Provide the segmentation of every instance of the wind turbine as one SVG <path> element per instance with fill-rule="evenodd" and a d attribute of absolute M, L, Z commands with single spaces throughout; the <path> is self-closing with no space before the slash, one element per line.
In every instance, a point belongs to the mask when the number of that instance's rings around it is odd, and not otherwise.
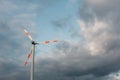
<path fill-rule="evenodd" d="M 28 31 L 25 29 L 24 30 L 24 31 L 27 37 L 30 39 L 32 46 L 27 56 L 27 60 L 26 58 L 24 65 L 25 63 L 25 67 L 27 65 L 28 61 L 30 58 L 31 57 L 32 57 L 31 62 L 31 67 L 30 80 L 34 80 L 34 64 L 35 50 L 35 45 L 44 44 L 48 44 L 52 42 L 58 42 L 58 40 L 47 41 L 43 42 L 35 42 L 32 38 Z"/>

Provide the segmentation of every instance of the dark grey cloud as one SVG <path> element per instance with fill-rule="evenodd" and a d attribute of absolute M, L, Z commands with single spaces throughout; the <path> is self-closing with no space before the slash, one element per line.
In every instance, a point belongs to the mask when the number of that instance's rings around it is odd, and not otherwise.
<path fill-rule="evenodd" d="M 75 20 L 73 16 L 71 15 L 69 16 L 67 16 L 63 18 L 58 19 L 51 21 L 51 24 L 54 26 L 52 27 L 55 31 L 56 30 L 62 34 L 67 34 L 71 37 L 78 38 L 76 37 L 80 37 L 80 34 L 78 34 L 79 32 L 78 28 L 79 30 L 79 28 L 75 26 L 75 24 L 73 23 L 77 22 L 73 20 Z"/>
<path fill-rule="evenodd" d="M 27 74 L 26 72 L 29 70 L 24 68 L 26 67 L 23 66 L 25 57 L 22 56 L 26 54 L 22 54 L 26 52 L 21 50 L 25 49 L 24 48 L 24 46 L 25 42 L 22 42 L 22 38 L 24 39 L 24 37 L 20 38 L 22 37 L 21 36 L 22 34 L 18 33 L 23 30 L 19 28 L 19 30 L 15 31 L 17 28 L 14 30 L 9 24 L 8 26 L 8 22 L 0 21 L 0 45 L 1 43 L 0 52 L 0 79 L 3 80 L 8 80 L 6 79 L 14 80 L 19 79 L 17 80 L 22 79 L 26 79 L 25 78 L 27 79 L 28 73 Z M 26 73 L 26 75 L 26 76 L 23 74 L 24 73 Z M 29 48 L 27 45 L 26 48 Z M 22 76 L 20 75 L 24 75 Z M 21 76 L 21 78 L 19 77 Z"/>
<path fill-rule="evenodd" d="M 103 1 L 104 0 L 99 1 L 93 0 L 84 0 L 82 6 L 80 7 L 79 14 L 80 18 L 78 21 L 78 22 L 80 25 L 81 29 L 81 33 L 87 43 L 84 44 L 85 47 L 83 49 L 80 44 L 81 42 L 78 43 L 78 45 L 71 45 L 72 41 L 71 43 L 67 45 L 68 46 L 66 49 L 66 45 L 64 42 L 63 45 L 58 49 L 59 51 L 57 52 L 63 53 L 66 55 L 62 60 L 65 60 L 61 62 L 66 62 L 67 66 L 68 64 L 70 68 L 71 69 L 67 68 L 66 74 L 70 76 L 81 76 L 91 74 L 95 76 L 99 79 L 102 77 L 107 75 L 115 71 L 118 71 L 120 66 L 119 60 L 120 54 L 119 56 L 120 50 L 120 38 L 119 33 L 120 35 L 119 22 L 119 3 L 120 1 L 118 0 L 112 1 L 114 0 L 107 1 L 109 0 Z M 63 50 L 60 52 L 60 50 L 59 49 Z M 70 54 L 66 54 L 66 53 L 68 53 Z M 91 78 L 94 79 L 94 78 L 95 77 Z M 85 54 L 83 55 L 80 54 Z M 62 48 L 63 47 L 65 48 Z M 70 62 L 67 62 L 68 61 Z M 61 64 L 62 66 L 62 63 Z"/>
<path fill-rule="evenodd" d="M 56 20 L 55 20 L 51 23 L 57 28 L 61 28 L 59 29 L 64 28 L 68 27 L 69 21 L 70 23 L 71 16 L 69 16 L 62 19 Z"/>
<path fill-rule="evenodd" d="M 46 61 L 51 65 L 53 73 L 50 71 L 51 72 L 51 76 L 57 73 L 58 74 L 60 78 L 58 80 L 61 78 L 61 74 L 63 78 L 61 80 L 73 79 L 82 80 L 80 79 L 87 80 L 105 80 L 109 79 L 108 76 L 110 74 L 119 70 L 120 64 L 119 60 L 120 56 L 119 54 L 120 52 L 120 38 L 119 33 L 120 35 L 119 18 L 119 5 L 120 1 L 118 0 L 108 0 L 104 1 L 104 0 L 99 1 L 93 0 L 84 0 L 82 4 L 82 6 L 80 6 L 79 13 L 79 18 L 78 22 L 80 25 L 81 29 L 80 36 L 81 34 L 84 39 L 83 39 L 85 43 L 83 43 L 80 41 L 76 44 L 73 43 L 75 42 L 65 41 L 62 42 L 56 46 L 57 48 L 58 49 L 54 51 L 56 58 L 55 58 L 52 60 Z M 49 61 L 52 61 L 51 64 Z M 49 70 L 48 68 L 45 70 Z M 60 22 L 59 20 L 57 23 Z M 56 73 L 53 72 L 55 71 Z"/>
<path fill-rule="evenodd" d="M 14 1 L 7 1 L 1 0 L 0 3 L 1 4 L 0 7 L 0 14 L 1 12 L 0 19 L 0 45 L 1 43 L 0 52 L 0 79 L 3 80 L 22 80 L 20 79 L 24 80 L 29 79 L 29 73 L 28 73 L 30 68 L 29 67 L 27 68 L 24 67 L 24 61 L 26 56 L 25 56 L 27 53 L 30 47 L 30 43 L 29 43 L 23 40 L 25 39 L 26 39 L 26 38 L 23 31 L 23 25 L 24 27 L 26 22 L 27 23 L 31 22 L 30 24 L 30 26 L 32 22 L 33 24 L 33 22 L 26 20 L 25 22 L 23 17 L 31 19 L 29 17 L 25 15 L 26 16 L 20 16 L 21 17 L 22 17 L 20 21 L 19 20 L 19 16 L 18 18 L 19 14 L 14 13 L 17 11 L 22 9 L 21 8 L 20 6 L 15 4 Z M 28 27 L 28 29 L 30 29 L 33 27 Z M 27 14 L 23 12 L 23 13 L 20 14 Z M 18 21 L 17 23 L 14 21 Z M 33 32 L 32 32 L 33 34 L 35 33 Z M 10 15 L 13 14 L 15 15 Z M 25 50 L 26 47 L 26 52 Z M 7 8 L 6 6 L 7 4 Z M 32 16 L 31 14 L 30 16 Z M 19 9 L 18 8 L 19 6 Z M 18 17 L 15 17 L 16 16 Z"/>

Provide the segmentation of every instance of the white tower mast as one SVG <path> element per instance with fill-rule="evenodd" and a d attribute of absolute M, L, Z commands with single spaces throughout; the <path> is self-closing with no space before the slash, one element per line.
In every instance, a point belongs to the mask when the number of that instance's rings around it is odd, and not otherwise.
<path fill-rule="evenodd" d="M 51 42 L 58 42 L 58 40 L 47 41 L 43 42 L 37 42 L 33 41 L 32 37 L 31 36 L 27 30 L 25 28 L 24 31 L 26 35 L 30 40 L 32 45 L 32 48 L 31 48 L 29 53 L 28 54 L 27 58 L 25 62 L 25 67 L 26 65 L 28 62 L 27 62 L 31 56 L 32 55 L 31 63 L 31 67 L 30 80 L 34 80 L 34 66 L 35 52 L 35 45 L 40 44 L 49 44 Z"/>

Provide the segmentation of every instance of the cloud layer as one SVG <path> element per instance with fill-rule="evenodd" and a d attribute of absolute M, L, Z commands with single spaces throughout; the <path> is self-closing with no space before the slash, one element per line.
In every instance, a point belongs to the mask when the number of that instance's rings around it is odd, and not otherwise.
<path fill-rule="evenodd" d="M 37 58 L 35 69 L 35 80 L 67 80 L 105 80 L 109 79 L 109 74 L 119 71 L 120 64 L 119 59 L 120 61 L 120 35 L 119 37 L 120 31 L 119 23 L 120 19 L 120 13 L 119 15 L 120 10 L 119 6 L 120 2 L 119 0 L 102 0 L 98 1 L 94 0 L 85 0 L 80 3 L 81 4 L 77 15 L 79 16 L 77 23 L 79 24 L 80 28 L 79 32 L 75 32 L 78 34 L 73 34 L 78 36 L 78 38 L 82 38 L 83 39 L 77 42 L 74 42 L 70 40 L 64 40 L 51 49 L 50 55 L 48 55 L 44 57 Z M 6 79 L 13 80 L 25 80 L 29 79 L 29 71 L 30 67 L 24 68 L 24 67 L 20 65 L 23 64 L 23 60 L 21 60 L 21 58 L 25 58 L 24 54 L 20 54 L 25 52 L 20 50 L 24 50 L 24 48 L 29 48 L 30 45 L 24 45 L 27 43 L 22 40 L 24 39 L 23 35 L 20 30 L 21 30 L 21 28 L 17 26 L 24 26 L 29 23 L 31 27 L 27 27 L 33 30 L 32 34 L 36 34 L 33 26 L 35 25 L 34 18 L 36 17 L 36 13 L 33 12 L 39 9 L 36 5 L 29 3 L 29 5 L 24 5 L 20 6 L 20 4 L 13 2 L 1 0 L 1 1 L 0 10 L 1 15 L 0 18 L 0 44 L 3 45 L 0 49 L 0 57 L 1 55 L 0 62 L 0 79 L 3 80 L 8 80 Z M 60 26 L 63 30 L 64 28 L 67 24 L 69 25 L 68 21 L 68 22 L 61 20 L 63 21 L 58 21 L 53 23 L 60 28 Z M 24 8 L 26 11 L 22 13 L 18 14 L 17 11 L 22 11 Z M 6 15 L 8 11 L 9 13 L 12 17 L 8 18 Z M 69 16 L 68 18 L 65 18 L 65 20 L 70 20 Z M 4 10 L 1 6 L 7 8 Z M 8 5 L 8 8 L 5 7 L 6 6 L 4 5 Z M 13 17 L 12 14 L 16 14 Z M 11 53 L 13 54 L 15 55 L 11 55 Z M 15 12 L 17 13 L 12 13 Z"/>
<path fill-rule="evenodd" d="M 53 66 L 55 70 L 53 71 L 58 71 L 58 73 L 62 73 L 60 74 L 64 76 L 64 79 L 62 80 L 67 80 L 68 78 L 72 79 L 74 78 L 79 80 L 80 79 L 86 80 L 89 79 L 93 80 L 95 79 L 106 80 L 107 78 L 106 76 L 113 72 L 118 71 L 120 66 L 119 57 L 120 59 L 120 38 L 119 33 L 120 35 L 119 18 L 119 5 L 120 1 L 118 0 L 112 1 L 114 0 L 108 0 L 104 1 L 104 0 L 99 1 L 93 0 L 84 0 L 82 4 L 79 9 L 79 17 L 80 17 L 77 21 L 80 26 L 81 30 L 79 34 L 80 35 L 82 35 L 84 41 L 81 42 L 81 41 L 76 44 L 73 42 L 68 41 L 64 41 L 57 46 L 58 50 L 56 50 L 54 56 L 56 56 L 55 59 L 57 63 Z"/>

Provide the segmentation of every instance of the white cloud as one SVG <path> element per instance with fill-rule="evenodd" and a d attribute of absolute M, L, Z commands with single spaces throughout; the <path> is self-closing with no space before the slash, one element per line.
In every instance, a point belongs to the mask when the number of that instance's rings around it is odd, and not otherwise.
<path fill-rule="evenodd" d="M 108 80 L 120 80 L 120 71 L 112 73 L 107 76 L 108 78 Z"/>
<path fill-rule="evenodd" d="M 95 19 L 94 23 L 86 23 L 80 20 L 77 21 L 80 26 L 81 30 L 81 32 L 87 43 L 87 46 L 90 51 L 92 55 L 97 55 L 98 54 L 105 53 L 104 50 L 104 45 L 102 44 L 106 44 L 105 43 L 108 39 L 108 38 L 107 34 L 105 30 L 108 28 L 108 24 L 104 23 L 106 22 L 99 21 Z"/>

